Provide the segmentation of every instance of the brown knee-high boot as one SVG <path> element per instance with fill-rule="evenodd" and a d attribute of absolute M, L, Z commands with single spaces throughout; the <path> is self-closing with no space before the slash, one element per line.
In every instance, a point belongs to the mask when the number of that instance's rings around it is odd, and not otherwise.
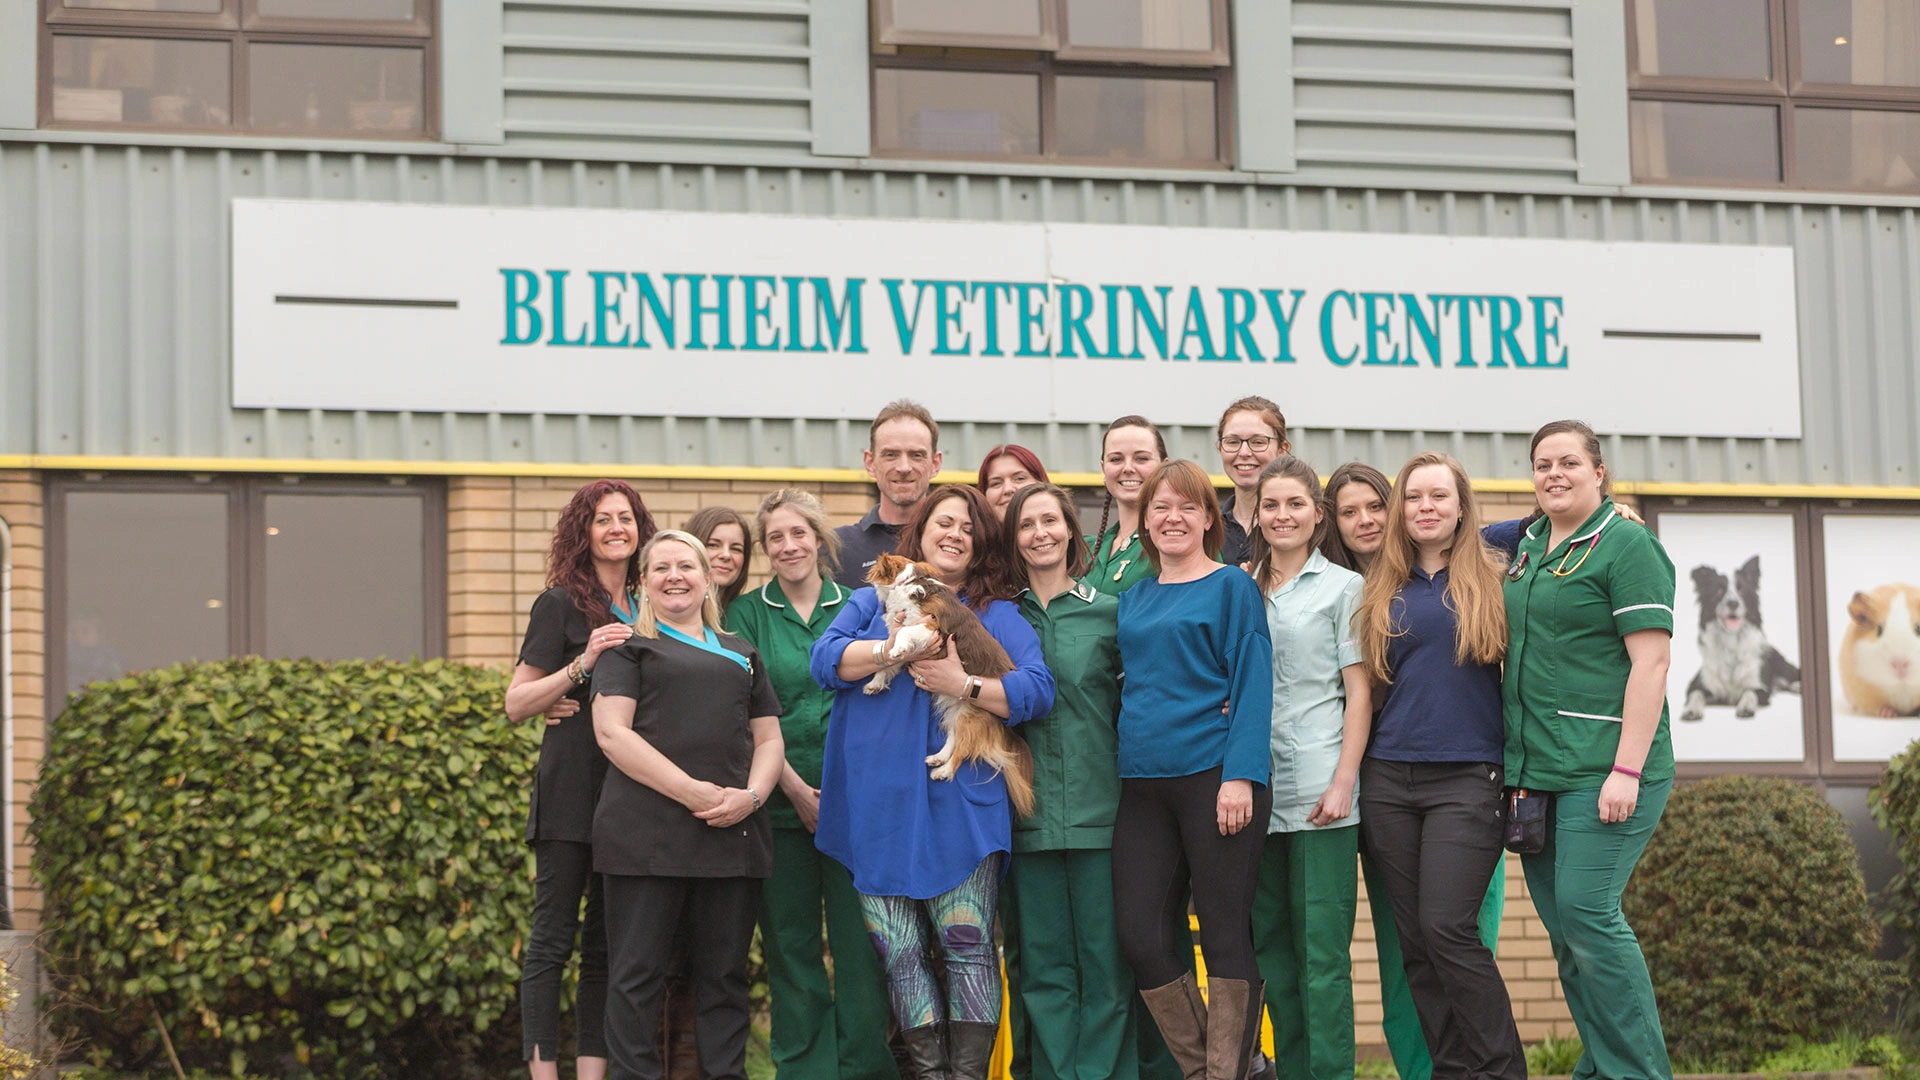
<path fill-rule="evenodd" d="M 1264 1004 L 1264 982 L 1209 977 L 1206 1040 L 1206 1080 L 1246 1080 L 1254 1043 L 1258 1040 Z"/>
<path fill-rule="evenodd" d="M 1158 1027 L 1169 1052 L 1181 1069 L 1185 1080 L 1207 1080 L 1209 1010 L 1200 993 L 1193 972 L 1184 972 L 1175 981 L 1156 988 L 1141 990 L 1141 996 Z"/>

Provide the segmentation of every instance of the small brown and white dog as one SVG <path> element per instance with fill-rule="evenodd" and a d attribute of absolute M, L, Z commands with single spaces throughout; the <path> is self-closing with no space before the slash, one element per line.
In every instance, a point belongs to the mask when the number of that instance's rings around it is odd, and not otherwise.
<path fill-rule="evenodd" d="M 862 691 L 870 696 L 886 691 L 908 657 L 917 656 L 944 638 L 957 651 L 966 673 L 985 678 L 1001 676 L 1015 669 L 1006 651 L 950 587 L 939 580 L 930 564 L 912 562 L 897 554 L 880 556 L 867 578 L 875 587 L 890 627 L 898 630 L 885 667 L 877 672 Z M 1020 818 L 1033 814 L 1032 755 L 1023 738 L 973 701 L 949 695 L 934 695 L 935 706 L 946 740 L 940 750 L 925 759 L 934 780 L 951 781 L 960 762 L 980 759 L 1003 775 L 1013 809 Z"/>

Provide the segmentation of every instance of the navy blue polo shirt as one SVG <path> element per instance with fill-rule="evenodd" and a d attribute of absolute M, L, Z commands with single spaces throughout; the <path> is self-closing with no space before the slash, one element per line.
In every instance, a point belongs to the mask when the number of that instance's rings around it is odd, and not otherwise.
<path fill-rule="evenodd" d="M 1498 764 L 1504 760 L 1504 731 L 1499 664 L 1455 664 L 1456 618 L 1444 600 L 1448 574 L 1445 569 L 1430 577 L 1416 565 L 1393 605 L 1398 624 L 1407 632 L 1390 639 L 1386 657 L 1394 680 L 1387 687 L 1366 755 L 1383 760 L 1402 762 L 1469 762 Z"/>

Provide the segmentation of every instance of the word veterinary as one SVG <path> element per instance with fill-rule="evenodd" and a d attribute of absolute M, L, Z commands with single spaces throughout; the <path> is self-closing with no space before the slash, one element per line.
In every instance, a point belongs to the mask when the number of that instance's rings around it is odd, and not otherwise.
<path fill-rule="evenodd" d="M 683 274 L 665 274 L 501 268 L 505 299 L 502 345 L 856 354 L 896 344 L 900 355 L 1073 358 L 1294 364 L 1306 348 L 1338 367 L 1354 365 L 1567 369 L 1568 349 L 1560 342 L 1562 297 L 1334 290 L 1316 298 L 1296 289 L 877 278 Z"/>

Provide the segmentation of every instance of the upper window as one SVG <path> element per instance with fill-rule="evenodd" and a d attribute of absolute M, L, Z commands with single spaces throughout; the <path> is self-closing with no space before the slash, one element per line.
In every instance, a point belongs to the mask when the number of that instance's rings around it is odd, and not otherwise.
<path fill-rule="evenodd" d="M 1632 157 L 1635 180 L 1911 193 L 1920 192 L 1920 0 L 1628 0 Z"/>
<path fill-rule="evenodd" d="M 1226 0 L 874 0 L 873 147 L 879 155 L 1216 168 L 1230 160 L 1227 82 L 1230 58 Z"/>
<path fill-rule="evenodd" d="M 437 102 L 433 35 L 435 0 L 45 0 L 41 50 L 40 122 L 45 126 L 373 138 L 422 139 L 437 133 Z"/>

